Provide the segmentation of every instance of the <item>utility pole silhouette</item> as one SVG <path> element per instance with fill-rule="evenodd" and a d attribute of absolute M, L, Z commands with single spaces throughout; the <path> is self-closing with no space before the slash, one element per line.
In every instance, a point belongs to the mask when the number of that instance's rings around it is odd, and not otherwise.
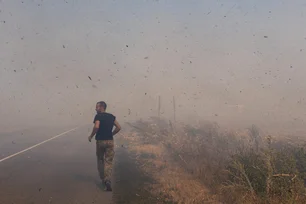
<path fill-rule="evenodd" d="M 158 116 L 160 119 L 160 115 L 161 103 L 161 98 L 159 94 L 158 99 Z"/>
<path fill-rule="evenodd" d="M 173 111 L 173 118 L 175 124 L 176 121 L 176 107 L 175 98 L 173 95 L 173 109 L 174 113 Z"/>

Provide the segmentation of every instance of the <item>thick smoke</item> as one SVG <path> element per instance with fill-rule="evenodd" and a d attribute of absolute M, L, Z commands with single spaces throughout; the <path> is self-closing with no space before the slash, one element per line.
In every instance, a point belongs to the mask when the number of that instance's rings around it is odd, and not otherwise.
<path fill-rule="evenodd" d="M 212 1 L 70 1 L 23 1 L 0 1 L 0 130 L 6 131 L 37 126 L 77 125 L 91 122 L 96 101 L 105 100 L 109 105 L 109 111 L 114 113 L 123 122 L 160 115 L 172 120 L 175 112 L 176 120 L 195 123 L 201 120 L 210 120 L 215 121 L 226 127 L 242 127 L 254 124 L 272 131 L 303 131 L 305 116 L 305 64 L 306 42 L 305 11 L 306 7 L 304 1 Z M 176 105 L 174 110 L 173 97 Z M 160 110 L 158 103 L 160 97 Z"/>

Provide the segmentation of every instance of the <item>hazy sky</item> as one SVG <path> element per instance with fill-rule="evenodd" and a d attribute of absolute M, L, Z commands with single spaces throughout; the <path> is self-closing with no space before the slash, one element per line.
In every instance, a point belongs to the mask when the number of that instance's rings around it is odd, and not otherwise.
<path fill-rule="evenodd" d="M 31 0 L 0 0 L 0 130 L 4 131 L 47 124 L 84 124 L 92 121 L 96 101 L 105 100 L 109 105 L 109 111 L 115 114 L 121 122 L 157 115 L 157 97 L 161 96 L 161 114 L 171 120 L 173 113 L 172 99 L 174 95 L 177 106 L 177 120 L 195 122 L 200 119 L 216 121 L 223 125 L 246 126 L 254 123 L 261 127 L 291 130 L 304 130 L 306 115 L 306 68 L 306 2 L 302 0 L 283 1 L 279 0 L 268 1 L 260 0 L 213 0 L 133 1 L 117 0 L 113 1 Z"/>

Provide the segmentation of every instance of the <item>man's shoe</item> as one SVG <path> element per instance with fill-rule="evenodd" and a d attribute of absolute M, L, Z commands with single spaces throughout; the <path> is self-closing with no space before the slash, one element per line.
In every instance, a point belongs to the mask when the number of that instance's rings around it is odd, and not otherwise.
<path fill-rule="evenodd" d="M 112 181 L 105 181 L 105 185 L 106 189 L 104 190 L 108 191 L 112 191 L 111 182 Z"/>

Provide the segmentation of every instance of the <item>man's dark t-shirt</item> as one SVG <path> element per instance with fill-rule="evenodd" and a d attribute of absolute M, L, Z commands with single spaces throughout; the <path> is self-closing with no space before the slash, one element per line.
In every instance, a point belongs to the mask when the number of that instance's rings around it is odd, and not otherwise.
<path fill-rule="evenodd" d="M 95 139 L 98 140 L 113 140 L 112 129 L 113 131 L 114 122 L 116 118 L 115 116 L 109 113 L 105 113 L 99 113 L 95 116 L 94 120 L 94 124 L 98 119 L 100 122 L 99 130 L 97 131 Z"/>

